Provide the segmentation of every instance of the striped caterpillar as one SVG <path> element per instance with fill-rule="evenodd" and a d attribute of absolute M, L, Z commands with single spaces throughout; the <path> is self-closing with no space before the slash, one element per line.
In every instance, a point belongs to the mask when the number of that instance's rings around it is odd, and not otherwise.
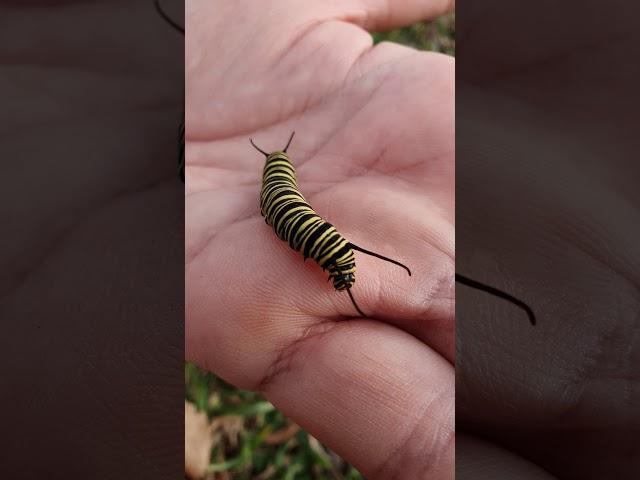
<path fill-rule="evenodd" d="M 399 262 L 362 248 L 348 241 L 329 223 L 320 217 L 310 206 L 298 189 L 294 168 L 286 152 L 294 136 L 293 131 L 284 150 L 267 153 L 261 149 L 250 139 L 251 145 L 266 157 L 263 173 L 261 195 L 261 213 L 267 224 L 273 227 L 277 236 L 288 243 L 291 248 L 303 254 L 304 260 L 311 258 L 324 270 L 329 271 L 329 281 L 333 281 L 334 288 L 338 291 L 346 290 L 357 312 L 363 317 L 367 317 L 358 306 L 351 292 L 351 288 L 354 284 L 356 267 L 354 250 L 376 257 L 402 267 L 411 275 L 411 269 Z"/>

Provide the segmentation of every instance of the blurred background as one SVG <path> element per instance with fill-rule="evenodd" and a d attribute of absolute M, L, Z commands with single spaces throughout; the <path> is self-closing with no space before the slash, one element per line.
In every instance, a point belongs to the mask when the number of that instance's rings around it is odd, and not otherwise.
<path fill-rule="evenodd" d="M 292 480 L 315 479 L 355 480 L 363 478 L 359 472 L 283 415 L 259 394 L 236 389 L 215 376 L 187 363 L 185 367 L 185 469 L 187 478 L 212 480 L 279 479 Z M 374 42 L 389 41 L 400 43 L 422 50 L 436 51 L 455 56 L 455 14 L 451 13 L 433 22 L 421 22 L 405 28 L 384 33 L 373 33 Z"/>

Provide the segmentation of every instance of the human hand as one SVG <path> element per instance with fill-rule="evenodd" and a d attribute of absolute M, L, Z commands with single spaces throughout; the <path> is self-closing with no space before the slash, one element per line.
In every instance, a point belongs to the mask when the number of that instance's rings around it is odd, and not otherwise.
<path fill-rule="evenodd" d="M 186 349 L 188 358 L 240 387 L 263 391 L 274 404 L 371 478 L 418 477 L 429 471 L 437 478 L 453 477 L 454 428 L 453 349 L 454 337 L 453 278 L 454 153 L 453 118 L 454 59 L 389 43 L 373 47 L 366 29 L 388 29 L 444 13 L 449 2 L 357 2 L 288 2 L 275 0 L 257 9 L 252 2 L 188 2 L 186 17 Z M 249 145 L 250 136 L 266 152 L 282 148 L 292 130 L 298 132 L 289 150 L 303 193 L 317 211 L 353 243 L 406 263 L 413 271 L 412 278 L 396 266 L 356 253 L 358 269 L 353 292 L 360 306 L 372 319 L 352 319 L 355 313 L 347 295 L 334 292 L 319 268 L 281 242 L 259 214 L 259 192 L 264 158 Z"/>

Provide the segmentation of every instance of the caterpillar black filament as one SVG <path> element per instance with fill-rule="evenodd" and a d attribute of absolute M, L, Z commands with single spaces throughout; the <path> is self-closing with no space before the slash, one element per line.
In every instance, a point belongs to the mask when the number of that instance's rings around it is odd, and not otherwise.
<path fill-rule="evenodd" d="M 261 213 L 268 225 L 272 226 L 280 239 L 287 242 L 292 249 L 302 253 L 304 260 L 311 257 L 324 270 L 329 271 L 329 280 L 333 281 L 334 288 L 339 291 L 346 290 L 355 308 L 361 316 L 367 317 L 358 306 L 350 290 L 355 281 L 356 264 L 354 250 L 376 257 L 402 267 L 411 275 L 410 269 L 399 262 L 362 248 L 346 240 L 334 227 L 319 216 L 311 207 L 300 192 L 296 181 L 295 170 L 286 152 L 294 136 L 293 132 L 284 150 L 267 153 L 250 141 L 252 145 L 266 157 L 263 173 L 261 196 Z"/>

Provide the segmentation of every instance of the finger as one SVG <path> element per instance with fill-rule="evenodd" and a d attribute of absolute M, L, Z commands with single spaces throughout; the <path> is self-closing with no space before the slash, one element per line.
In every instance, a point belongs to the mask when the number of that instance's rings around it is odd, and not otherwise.
<path fill-rule="evenodd" d="M 388 325 L 365 320 L 319 323 L 302 330 L 285 318 L 278 324 L 255 329 L 255 319 L 248 319 L 241 328 L 228 322 L 211 320 L 217 325 L 221 340 L 206 349 L 201 349 L 191 358 L 201 365 L 218 367 L 215 371 L 225 378 L 244 387 L 263 390 L 269 399 L 285 413 L 338 453 L 351 462 L 369 478 L 393 478 L 400 472 L 407 478 L 423 478 L 427 471 L 435 478 L 452 478 L 454 446 L 454 370 L 448 362 L 413 337 Z M 288 339 L 286 345 L 277 348 L 277 337 Z"/>
<path fill-rule="evenodd" d="M 388 0 L 384 1 L 372 0 L 364 1 L 357 1 L 339 2 L 346 9 L 364 9 L 350 19 L 365 29 L 371 31 L 384 31 L 409 25 L 421 21 L 432 19 L 449 12 L 455 8 L 455 0 Z"/>
<path fill-rule="evenodd" d="M 285 413 L 338 453 L 355 465 L 367 478 L 396 478 L 400 473 L 403 478 L 453 478 L 454 444 L 454 371 L 450 364 L 413 337 L 390 326 L 370 321 L 359 320 L 320 326 L 282 352 L 271 366 L 262 386 L 268 398 Z"/>

